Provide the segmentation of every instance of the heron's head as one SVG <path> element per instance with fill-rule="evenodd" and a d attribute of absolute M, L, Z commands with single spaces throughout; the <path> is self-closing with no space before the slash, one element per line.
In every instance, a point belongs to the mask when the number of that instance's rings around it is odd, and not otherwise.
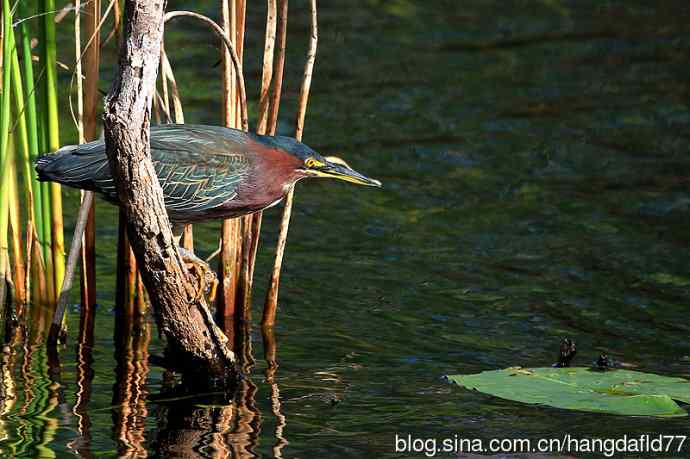
<path fill-rule="evenodd" d="M 276 144 L 283 150 L 289 153 L 298 160 L 295 172 L 302 177 L 311 177 L 332 178 L 342 180 L 361 185 L 370 186 L 381 187 L 381 182 L 377 180 L 370 178 L 354 170 L 343 160 L 337 157 L 331 156 L 324 157 L 319 154 L 306 145 L 290 137 L 278 136 L 273 138 Z"/>

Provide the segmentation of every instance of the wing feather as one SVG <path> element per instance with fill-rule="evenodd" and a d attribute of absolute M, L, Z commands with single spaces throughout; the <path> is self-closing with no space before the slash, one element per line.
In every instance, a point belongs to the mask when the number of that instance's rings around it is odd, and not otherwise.
<path fill-rule="evenodd" d="M 237 197 L 239 185 L 249 174 L 251 165 L 248 153 L 251 135 L 238 131 L 215 126 L 185 125 L 152 125 L 150 142 L 152 161 L 164 193 L 166 207 L 171 217 L 210 210 L 220 206 Z M 53 177 L 49 177 L 67 185 L 101 192 L 108 200 L 117 201 L 117 193 L 105 153 L 105 146 L 102 140 L 76 146 L 66 147 L 57 153 L 65 159 L 54 162 L 54 167 L 58 168 Z"/>

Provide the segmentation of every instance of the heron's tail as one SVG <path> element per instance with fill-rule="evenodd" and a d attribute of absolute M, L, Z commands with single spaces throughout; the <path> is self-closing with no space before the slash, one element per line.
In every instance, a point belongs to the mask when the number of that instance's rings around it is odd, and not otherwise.
<path fill-rule="evenodd" d="M 35 163 L 35 169 L 38 175 L 38 180 L 57 182 L 72 187 L 90 190 L 94 188 L 94 184 L 100 180 L 109 178 L 109 169 L 103 141 L 97 141 L 85 144 L 65 146 L 53 154 L 44 155 L 38 158 Z"/>
<path fill-rule="evenodd" d="M 38 181 L 50 181 L 61 182 L 62 173 L 65 169 L 68 162 L 69 162 L 65 156 L 70 154 L 79 146 L 68 146 L 60 149 L 54 154 L 49 154 L 41 156 L 35 161 L 35 169 L 38 175 Z"/>

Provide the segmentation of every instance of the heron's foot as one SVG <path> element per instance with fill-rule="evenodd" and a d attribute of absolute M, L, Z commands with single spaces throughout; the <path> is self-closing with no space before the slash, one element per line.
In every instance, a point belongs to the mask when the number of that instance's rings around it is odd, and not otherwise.
<path fill-rule="evenodd" d="M 207 295 L 208 301 L 213 302 L 216 295 L 218 284 L 217 276 L 208 263 L 198 257 L 192 252 L 181 247 L 179 249 L 180 255 L 188 270 L 195 278 L 197 282 L 196 294 L 194 300 L 199 301 L 203 295 Z"/>

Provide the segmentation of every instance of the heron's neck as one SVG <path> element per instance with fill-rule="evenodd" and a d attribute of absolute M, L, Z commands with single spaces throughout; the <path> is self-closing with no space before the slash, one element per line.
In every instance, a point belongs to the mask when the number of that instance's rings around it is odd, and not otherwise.
<path fill-rule="evenodd" d="M 252 163 L 253 170 L 249 175 L 252 179 L 241 182 L 238 192 L 238 199 L 233 201 L 242 203 L 245 210 L 250 209 L 254 211 L 263 209 L 275 203 L 283 198 L 292 184 L 300 178 L 295 170 L 298 159 L 292 160 L 283 152 L 270 149 L 266 149 L 254 155 Z"/>

